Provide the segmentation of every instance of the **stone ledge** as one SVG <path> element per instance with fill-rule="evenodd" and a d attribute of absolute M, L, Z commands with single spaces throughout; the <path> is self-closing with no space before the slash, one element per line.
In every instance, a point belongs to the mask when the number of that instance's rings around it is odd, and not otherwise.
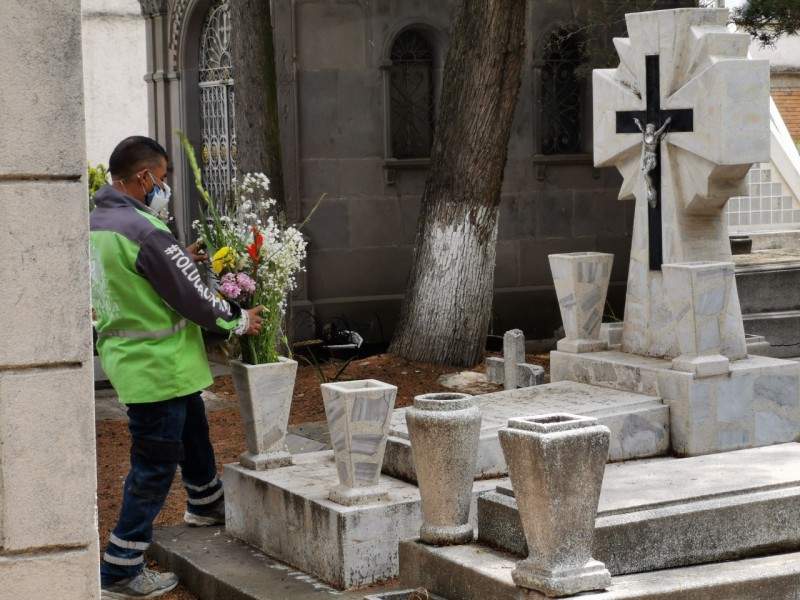
<path fill-rule="evenodd" d="M 581 600 L 754 600 L 795 599 L 800 588 L 800 552 L 751 559 L 614 577 L 607 591 L 580 593 Z M 408 540 L 400 543 L 401 570 L 399 583 L 403 587 L 421 586 L 446 598 L 464 600 L 545 600 L 546 596 L 532 590 L 524 590 L 514 585 L 510 575 L 519 558 L 476 544 L 436 548 Z"/>
<path fill-rule="evenodd" d="M 399 540 L 416 537 L 422 524 L 419 490 L 416 486 L 382 475 L 379 482 L 388 492 L 390 499 L 360 506 L 345 506 L 329 501 L 328 490 L 339 483 L 332 450 L 294 456 L 295 465 L 264 471 L 252 471 L 235 464 L 224 465 L 226 501 L 226 525 L 229 534 L 284 562 L 313 575 L 340 589 L 363 587 L 395 578 L 399 569 L 397 546 Z M 479 494 L 491 490 L 503 479 L 474 483 L 470 523 L 476 524 L 476 499 Z"/>
<path fill-rule="evenodd" d="M 613 390 L 624 390 L 661 397 L 670 410 L 671 449 L 679 456 L 692 456 L 791 442 L 800 435 L 800 366 L 796 362 L 761 356 L 749 356 L 745 359 L 730 361 L 728 374 L 697 379 L 690 373 L 673 370 L 671 361 L 614 351 L 577 355 L 554 351 L 551 355 L 551 377 L 553 381 L 576 381 Z"/>

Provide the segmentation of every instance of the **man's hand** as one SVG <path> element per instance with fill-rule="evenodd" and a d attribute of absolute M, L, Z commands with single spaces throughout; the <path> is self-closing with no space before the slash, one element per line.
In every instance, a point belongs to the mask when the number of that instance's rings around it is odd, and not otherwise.
<path fill-rule="evenodd" d="M 206 261 L 210 258 L 208 256 L 204 251 L 204 245 L 201 241 L 197 241 L 186 248 L 195 262 L 199 262 Z"/>
<path fill-rule="evenodd" d="M 248 314 L 249 322 L 248 328 L 245 332 L 245 335 L 250 335 L 252 336 L 257 335 L 260 330 L 263 318 L 259 314 L 264 308 L 261 304 L 253 308 L 244 310 Z"/>

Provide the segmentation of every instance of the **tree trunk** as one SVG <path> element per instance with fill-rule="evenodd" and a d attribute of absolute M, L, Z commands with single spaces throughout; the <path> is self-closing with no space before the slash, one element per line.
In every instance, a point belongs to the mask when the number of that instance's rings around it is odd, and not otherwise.
<path fill-rule="evenodd" d="M 442 95 L 416 239 L 416 252 L 398 324 L 389 351 L 410 359 L 459 366 L 472 366 L 482 358 L 491 311 L 499 203 L 512 121 L 520 83 L 524 48 L 525 0 L 490 2 L 483 0 L 465 0 L 453 24 L 451 44 L 445 67 Z"/>
<path fill-rule="evenodd" d="M 235 70 L 235 125 L 238 151 L 236 159 L 238 171 L 242 173 L 263 172 L 269 177 L 272 197 L 277 200 L 277 209 L 281 214 L 285 213 L 285 198 L 282 169 L 274 43 L 269 0 L 231 0 L 230 8 L 232 39 L 232 60 Z"/>

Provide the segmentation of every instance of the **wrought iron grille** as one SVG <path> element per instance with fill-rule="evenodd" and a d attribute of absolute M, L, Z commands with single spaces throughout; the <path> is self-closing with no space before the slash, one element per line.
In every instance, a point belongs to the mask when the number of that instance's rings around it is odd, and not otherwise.
<path fill-rule="evenodd" d="M 541 72 L 542 91 L 541 98 L 542 153 L 546 155 L 579 153 L 581 149 L 581 85 L 575 71 L 581 64 L 579 43 L 576 36 L 562 30 L 552 34 L 544 55 L 544 65 Z"/>
<path fill-rule="evenodd" d="M 407 30 L 398 36 L 392 47 L 391 55 L 392 65 L 391 69 L 390 104 L 391 142 L 392 154 L 394 158 L 425 158 L 430 156 L 434 124 L 433 50 L 427 39 L 417 31 Z"/>
<path fill-rule="evenodd" d="M 200 57 L 199 67 L 202 139 L 202 161 L 203 183 L 220 211 L 226 214 L 231 177 L 235 174 L 237 148 L 234 122 L 235 110 L 233 68 L 231 60 L 231 30 L 228 0 L 215 0 L 207 12 L 201 32 Z"/>

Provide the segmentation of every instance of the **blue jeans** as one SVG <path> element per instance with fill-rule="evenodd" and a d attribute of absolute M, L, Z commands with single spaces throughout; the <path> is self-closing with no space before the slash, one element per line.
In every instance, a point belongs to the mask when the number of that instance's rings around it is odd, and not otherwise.
<path fill-rule="evenodd" d="M 122 505 L 118 522 L 111 534 L 101 568 L 102 584 L 109 584 L 122 579 L 136 576 L 143 568 L 144 552 L 152 541 L 153 521 L 162 508 L 179 464 L 187 494 L 187 511 L 196 513 L 207 510 L 223 500 L 222 482 L 218 479 L 214 451 L 210 441 L 204 405 L 199 392 L 190 395 L 159 402 L 128 405 L 129 429 L 132 441 L 130 458 L 131 468 L 124 484 Z"/>

